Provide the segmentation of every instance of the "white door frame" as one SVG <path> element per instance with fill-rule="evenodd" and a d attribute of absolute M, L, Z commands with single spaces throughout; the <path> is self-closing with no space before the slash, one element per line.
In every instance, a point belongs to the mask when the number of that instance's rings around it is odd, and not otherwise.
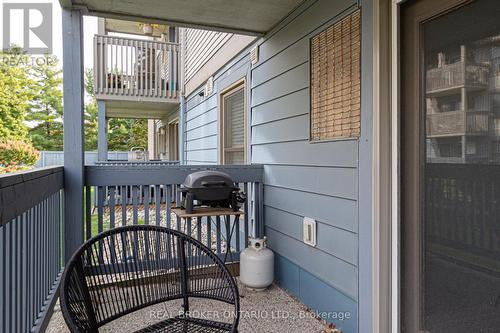
<path fill-rule="evenodd" d="M 399 79 L 400 75 L 399 60 L 399 6 L 405 0 L 373 0 L 373 132 L 372 211 L 373 219 L 372 242 L 372 333 L 400 333 L 400 234 L 399 159 L 400 134 L 399 115 Z"/>
<path fill-rule="evenodd" d="M 373 67 L 373 180 L 373 215 L 372 300 L 373 318 L 372 327 L 374 333 L 399 333 L 401 324 L 400 297 L 400 192 L 400 62 L 400 5 L 406 0 L 374 0 L 373 25 L 374 44 Z M 386 127 L 391 127 L 389 132 Z"/>
<path fill-rule="evenodd" d="M 391 139 L 391 233 L 391 326 L 391 333 L 399 333 L 401 325 L 401 314 L 400 301 L 401 299 L 400 286 L 401 267 L 400 262 L 401 258 L 400 254 L 401 250 L 400 245 L 400 145 L 400 5 L 406 0 L 393 0 L 391 8 Z"/>

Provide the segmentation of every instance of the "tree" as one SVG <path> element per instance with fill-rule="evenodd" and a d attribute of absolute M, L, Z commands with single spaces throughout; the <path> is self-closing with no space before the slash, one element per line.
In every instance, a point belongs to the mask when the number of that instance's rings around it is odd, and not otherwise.
<path fill-rule="evenodd" d="M 110 118 L 108 124 L 108 150 L 113 151 L 125 151 L 129 150 L 133 147 L 142 147 L 147 148 L 147 134 L 148 128 L 146 119 L 132 119 Z M 98 110 L 97 103 L 93 89 L 93 72 L 90 68 L 85 71 L 85 88 L 90 100 L 85 104 L 85 150 L 96 150 L 97 146 Z"/>
<path fill-rule="evenodd" d="M 31 101 L 34 95 L 34 83 L 30 76 L 30 69 L 28 57 L 22 53 L 21 48 L 13 47 L 9 52 L 0 52 L 0 138 L 8 139 L 27 140 L 28 129 L 25 123 L 25 117 Z"/>
<path fill-rule="evenodd" d="M 29 168 L 35 164 L 39 157 L 39 152 L 33 147 L 31 143 L 18 139 L 4 139 L 6 138 L 0 140 L 0 173 L 12 172 Z"/>
<path fill-rule="evenodd" d="M 126 119 L 112 118 L 109 122 L 108 147 L 109 150 L 129 150 L 133 147 L 140 147 L 147 148 L 147 119 Z"/>
<path fill-rule="evenodd" d="M 62 95 L 61 86 L 62 82 L 61 71 L 58 67 L 58 61 L 56 57 L 46 55 L 43 64 L 38 64 L 32 67 L 31 73 L 35 83 L 36 94 L 31 104 L 26 120 L 34 122 L 35 125 L 29 129 L 29 136 L 36 149 L 43 150 L 63 150 L 63 118 Z"/>
<path fill-rule="evenodd" d="M 130 148 L 135 147 L 142 147 L 146 149 L 147 149 L 148 145 L 148 124 L 147 119 L 134 119 L 131 128 L 131 134 L 132 136 L 130 140 Z"/>
<path fill-rule="evenodd" d="M 85 103 L 84 112 L 84 134 L 85 150 L 88 151 L 97 150 L 98 120 L 97 122 L 98 114 L 98 110 L 97 103 L 93 89 L 93 71 L 90 69 L 85 69 L 85 89 L 86 93 L 90 100 Z"/>

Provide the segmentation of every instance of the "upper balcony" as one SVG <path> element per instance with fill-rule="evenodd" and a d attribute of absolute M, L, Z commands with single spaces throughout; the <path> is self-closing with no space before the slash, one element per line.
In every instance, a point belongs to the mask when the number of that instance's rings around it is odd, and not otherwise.
<path fill-rule="evenodd" d="M 153 102 L 171 104 L 177 104 L 179 100 L 179 73 L 178 68 L 179 60 L 179 45 L 175 43 L 170 43 L 159 41 L 119 37 L 110 35 L 95 35 L 94 40 L 94 88 L 97 99 L 103 100 L 141 102 Z"/>
<path fill-rule="evenodd" d="M 461 88 L 467 88 L 470 90 L 480 90 L 488 87 L 488 80 L 489 66 L 481 64 L 476 64 L 461 60 L 463 61 L 454 62 L 454 63 L 442 65 L 441 67 L 430 69 L 426 71 L 426 97 L 435 97 L 459 93 Z"/>
<path fill-rule="evenodd" d="M 490 117 L 488 112 L 475 112 L 453 111 L 449 112 L 445 112 L 430 114 L 427 115 L 426 120 L 427 120 L 426 131 L 428 138 L 443 137 L 469 135 L 489 135 L 489 121 Z"/>

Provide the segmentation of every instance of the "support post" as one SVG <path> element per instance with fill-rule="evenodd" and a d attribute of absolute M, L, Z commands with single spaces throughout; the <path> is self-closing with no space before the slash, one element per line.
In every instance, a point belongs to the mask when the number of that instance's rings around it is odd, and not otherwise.
<path fill-rule="evenodd" d="M 106 110 L 105 101 L 101 100 L 97 100 L 98 108 L 98 161 L 108 161 L 108 120 L 106 117 Z"/>
<path fill-rule="evenodd" d="M 64 226 L 64 257 L 66 263 L 75 250 L 83 243 L 84 237 L 83 229 L 84 223 L 84 137 L 84 89 L 83 66 L 83 36 L 82 13 L 79 11 L 62 9 L 63 50 L 63 88 L 64 96 L 63 100 L 64 110 L 64 182 L 65 190 L 64 197 L 65 201 Z"/>
<path fill-rule="evenodd" d="M 156 137 L 156 123 L 155 125 L 156 120 L 154 119 L 148 119 L 148 143 L 147 148 L 150 160 L 156 159 L 160 159 L 159 152 L 157 156 Z"/>
<path fill-rule="evenodd" d="M 256 182 L 254 187 L 255 193 L 255 204 L 254 202 L 255 207 L 254 212 L 255 210 L 254 221 L 255 225 L 254 229 L 255 235 L 253 236 L 257 238 L 261 238 L 265 235 L 264 216 L 264 207 L 263 203 L 264 191 L 264 185 L 261 181 L 257 183 Z"/>
<path fill-rule="evenodd" d="M 181 165 L 185 165 L 185 120 L 186 108 L 186 104 L 185 97 L 181 95 L 180 100 L 179 121 L 179 161 Z"/>

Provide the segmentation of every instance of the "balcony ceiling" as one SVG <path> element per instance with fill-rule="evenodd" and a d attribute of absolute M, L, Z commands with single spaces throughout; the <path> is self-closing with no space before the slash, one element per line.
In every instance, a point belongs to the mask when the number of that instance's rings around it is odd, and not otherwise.
<path fill-rule="evenodd" d="M 144 35 L 144 33 L 141 24 L 135 22 L 122 20 L 112 19 L 105 19 L 105 28 L 106 32 L 115 32 L 128 34 L 139 35 Z M 151 36 L 156 37 L 161 37 L 161 35 L 168 32 L 168 25 L 155 25 L 152 32 Z"/>
<path fill-rule="evenodd" d="M 305 0 L 182 0 L 129 0 L 125 1 L 107 0 L 60 0 L 61 6 L 68 9 L 82 9 L 85 14 L 124 20 L 138 21 L 187 27 L 192 27 L 254 35 L 261 35 L 267 32 L 283 19 L 289 13 Z"/>
<path fill-rule="evenodd" d="M 123 118 L 146 119 L 160 119 L 164 118 L 169 114 L 178 110 L 179 105 L 174 103 L 164 103 L 140 101 L 107 100 L 106 103 L 106 117 L 111 118 Z"/>

